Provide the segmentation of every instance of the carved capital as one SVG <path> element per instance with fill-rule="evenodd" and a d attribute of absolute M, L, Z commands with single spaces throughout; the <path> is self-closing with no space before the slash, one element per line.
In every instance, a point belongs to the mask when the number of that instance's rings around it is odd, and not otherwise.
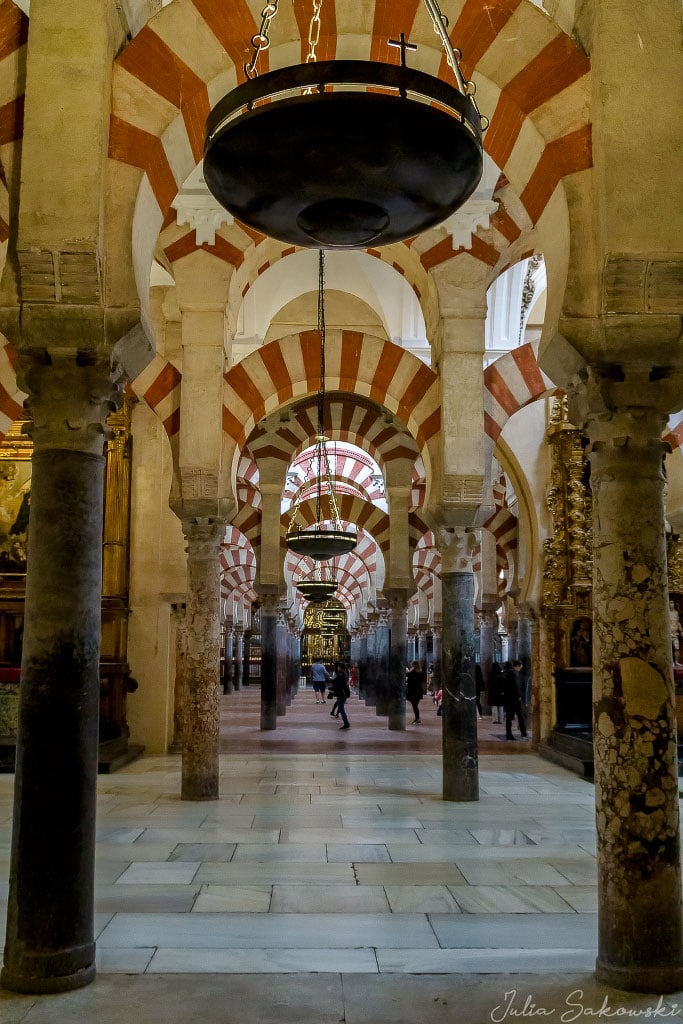
<path fill-rule="evenodd" d="M 444 528 L 436 530 L 436 537 L 442 560 L 442 572 L 446 573 L 465 572 L 472 572 L 472 557 L 477 544 L 476 535 L 470 530 L 458 528 Z"/>
<path fill-rule="evenodd" d="M 113 436 L 111 430 L 105 423 L 107 416 L 121 405 L 123 400 L 123 380 L 117 369 L 112 369 L 109 357 L 99 357 L 94 353 L 67 352 L 50 354 L 46 351 L 24 350 L 19 355 L 18 384 L 29 395 L 25 402 L 32 421 L 27 430 L 32 439 L 35 451 L 54 449 L 64 449 L 102 455 L 105 441 Z"/>
<path fill-rule="evenodd" d="M 182 523 L 183 531 L 187 544 L 188 561 L 218 561 L 225 536 L 225 524 L 219 521 L 208 519 L 184 519 Z"/>

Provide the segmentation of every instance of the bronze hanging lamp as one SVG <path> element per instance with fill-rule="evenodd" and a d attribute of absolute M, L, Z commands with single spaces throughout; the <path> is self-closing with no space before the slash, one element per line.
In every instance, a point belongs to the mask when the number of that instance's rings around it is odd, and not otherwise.
<path fill-rule="evenodd" d="M 338 588 L 338 580 L 334 577 L 333 570 L 324 563 L 316 562 L 313 577 L 302 580 L 296 584 L 297 591 L 307 600 L 314 603 L 321 603 L 332 597 Z"/>
<path fill-rule="evenodd" d="M 315 474 L 315 503 L 316 517 L 314 525 L 300 529 L 295 528 L 300 505 L 300 496 L 294 504 L 286 536 L 287 547 L 299 555 L 308 556 L 317 561 L 324 561 L 352 550 L 357 544 L 357 532 L 353 529 L 345 529 L 342 523 L 337 503 L 333 477 L 327 447 L 328 439 L 324 432 L 325 396 L 325 345 L 326 337 L 324 295 L 325 280 L 324 273 L 324 250 L 319 251 L 318 298 L 318 330 L 320 337 L 320 379 L 317 403 L 317 429 L 314 451 L 309 463 L 311 475 Z M 324 514 L 324 503 L 328 505 L 328 516 Z M 327 486 L 323 493 L 323 481 Z"/>
<path fill-rule="evenodd" d="M 405 239 L 443 222 L 465 202 L 478 186 L 483 168 L 482 132 L 489 122 L 480 115 L 474 98 L 475 84 L 464 80 L 459 64 L 460 52 L 453 49 L 437 0 L 424 0 L 455 76 L 455 86 L 406 65 L 406 51 L 417 49 L 403 37 L 388 42 L 401 50 L 401 65 L 361 60 L 317 61 L 315 52 L 320 33 L 322 0 L 314 0 L 307 62 L 257 75 L 258 54 L 270 47 L 269 27 L 278 12 L 279 0 L 264 6 L 260 31 L 252 38 L 254 57 L 244 69 L 248 80 L 228 93 L 212 110 L 205 126 L 204 177 L 209 190 L 223 207 L 248 226 L 287 243 L 308 247 L 349 249 L 388 244 Z"/>

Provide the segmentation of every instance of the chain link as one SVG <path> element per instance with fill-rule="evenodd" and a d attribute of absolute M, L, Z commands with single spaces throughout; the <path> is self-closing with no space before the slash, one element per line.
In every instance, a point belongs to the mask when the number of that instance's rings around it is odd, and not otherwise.
<path fill-rule="evenodd" d="M 308 39 L 309 45 L 309 51 L 306 59 L 306 63 L 314 62 L 317 60 L 316 49 L 319 42 L 321 29 L 321 12 L 323 0 L 313 0 L 313 12 L 309 28 L 309 35 Z"/>
<path fill-rule="evenodd" d="M 262 20 L 259 32 L 252 37 L 251 42 L 254 48 L 254 53 L 251 62 L 244 65 L 244 72 L 248 79 L 253 79 L 257 77 L 258 73 L 257 67 L 259 58 L 262 51 L 268 50 L 270 46 L 269 31 L 271 21 L 278 13 L 279 0 L 272 0 L 274 1 L 266 4 L 261 12 Z"/>

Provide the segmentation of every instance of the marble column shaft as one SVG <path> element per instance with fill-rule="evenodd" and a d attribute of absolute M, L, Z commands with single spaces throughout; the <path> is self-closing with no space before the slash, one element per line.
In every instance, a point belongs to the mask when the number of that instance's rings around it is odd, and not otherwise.
<path fill-rule="evenodd" d="M 243 678 L 244 674 L 243 667 L 244 641 L 244 636 L 242 627 L 235 627 L 235 659 L 233 681 L 233 685 L 235 692 L 243 688 Z"/>
<path fill-rule="evenodd" d="M 275 639 L 276 645 L 275 651 L 276 665 L 276 716 L 283 717 L 286 713 L 289 684 L 289 641 L 288 630 L 282 609 L 278 609 Z"/>
<path fill-rule="evenodd" d="M 390 635 L 389 627 L 383 614 L 381 621 L 377 624 L 375 651 L 375 707 L 377 716 L 388 716 Z"/>
<path fill-rule="evenodd" d="M 183 739 L 181 798 L 187 800 L 216 800 L 219 794 L 220 632 L 220 551 L 225 531 L 225 525 L 207 520 L 183 520 L 183 528 L 187 544 L 186 665 L 186 694 Z"/>
<path fill-rule="evenodd" d="M 88 984 L 95 977 L 95 946 L 93 926 L 96 794 L 98 758 L 99 665 L 100 647 L 105 415 L 114 407 L 109 364 L 78 364 L 75 357 L 55 355 L 34 362 L 30 356 L 21 356 L 34 442 L 31 490 L 30 536 L 28 558 L 6 937 L 2 986 L 22 993 L 58 993 Z"/>
<path fill-rule="evenodd" d="M 234 631 L 232 626 L 228 624 L 226 630 L 224 658 L 223 692 L 227 694 L 234 692 L 233 673 Z"/>
<path fill-rule="evenodd" d="M 683 988 L 683 942 L 681 908 L 681 874 L 675 703 L 669 627 L 662 460 L 664 448 L 660 438 L 666 420 L 655 415 L 649 437 L 620 434 L 594 443 L 590 457 L 593 504 L 593 554 L 594 652 L 593 671 L 599 937 L 597 975 L 604 983 L 649 992 L 668 992 Z"/>
<path fill-rule="evenodd" d="M 486 609 L 479 614 L 480 651 L 480 662 L 487 704 L 491 707 L 491 689 L 492 667 L 496 653 L 496 646 L 495 642 L 497 634 L 498 618 L 494 610 Z"/>
<path fill-rule="evenodd" d="M 474 578 L 472 572 L 442 573 L 442 670 L 443 708 L 442 724 L 443 736 L 443 799 L 453 801 L 475 801 L 479 799 L 477 725 L 474 649 Z"/>
<path fill-rule="evenodd" d="M 406 695 L 407 639 L 408 630 L 407 621 L 408 591 L 396 588 L 386 595 L 391 609 L 391 627 L 388 668 L 387 707 L 389 731 L 406 731 Z"/>
<path fill-rule="evenodd" d="M 269 595 L 262 595 L 261 600 L 261 690 L 260 728 L 263 731 L 271 731 L 276 729 L 277 725 L 277 625 L 279 598 Z"/>
<path fill-rule="evenodd" d="M 364 691 L 364 699 L 367 707 L 376 707 L 377 695 L 377 628 L 374 622 L 368 627 L 366 642 L 366 649 L 367 653 L 365 674 Z"/>
<path fill-rule="evenodd" d="M 185 711 L 186 689 L 186 653 L 185 604 L 180 603 L 172 606 L 172 616 L 175 626 L 175 665 L 174 688 L 173 731 L 172 741 L 169 747 L 169 753 L 181 753 L 183 740 L 183 722 Z"/>

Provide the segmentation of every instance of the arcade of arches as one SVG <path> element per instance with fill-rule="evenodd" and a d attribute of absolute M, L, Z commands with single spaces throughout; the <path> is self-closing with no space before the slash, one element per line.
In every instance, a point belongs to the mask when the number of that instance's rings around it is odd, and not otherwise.
<path fill-rule="evenodd" d="M 337 633 L 320 624 L 295 587 L 319 570 L 284 547 L 293 501 L 304 524 L 316 521 L 310 468 L 319 381 L 316 257 L 254 232 L 217 207 L 201 179 L 203 126 L 210 107 L 241 78 L 249 38 L 258 30 L 261 0 L 90 0 L 87 13 L 71 0 L 1 0 L 0 5 L 0 250 L 3 266 L 0 312 L 0 516 L 0 752 L 11 769 L 17 748 L 14 830 L 3 985 L 19 991 L 50 992 L 86 984 L 94 975 L 92 892 L 99 703 L 99 765 L 111 769 L 134 754 L 182 750 L 182 799 L 218 799 L 220 702 L 246 685 L 261 685 L 259 730 L 285 730 L 306 655 L 346 653 L 360 668 L 361 699 L 376 705 L 390 731 L 405 732 L 405 663 L 429 660 L 444 687 L 443 798 L 457 803 L 478 799 L 474 663 L 479 660 L 486 688 L 494 659 L 520 657 L 528 681 L 533 749 L 572 767 L 590 764 L 595 776 L 599 921 L 598 979 L 645 993 L 683 989 L 675 682 L 671 630 L 683 592 L 683 522 L 681 294 L 679 10 L 673 0 L 454 0 L 443 5 L 481 109 L 489 115 L 483 180 L 473 198 L 445 224 L 381 249 L 327 253 L 327 431 L 341 519 L 358 527 L 358 546 L 335 561 Z M 427 13 L 417 0 L 325 0 L 320 41 L 325 55 L 397 61 L 386 40 L 402 30 L 419 47 L 410 60 L 431 74 L 449 75 Z M 296 0 L 272 24 L 266 68 L 306 58 L 309 6 Z M 47 833 L 59 885 L 42 868 Z M 30 488 L 30 554 L 20 510 Z"/>

